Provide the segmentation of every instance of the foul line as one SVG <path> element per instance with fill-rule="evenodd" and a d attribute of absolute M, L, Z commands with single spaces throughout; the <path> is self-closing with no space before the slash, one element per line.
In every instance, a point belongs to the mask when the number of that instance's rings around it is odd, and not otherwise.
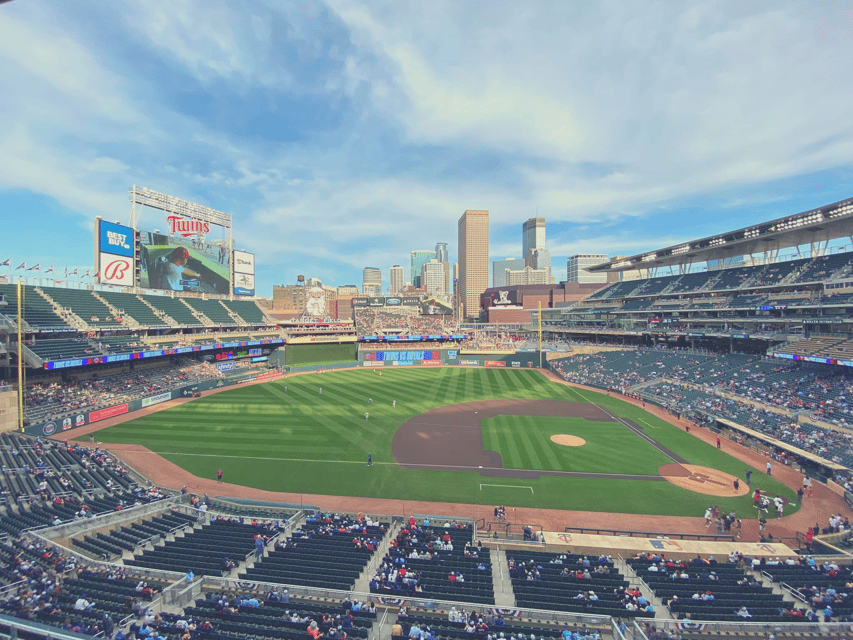
<path fill-rule="evenodd" d="M 428 468 L 473 471 L 493 471 L 533 473 L 539 473 L 548 475 L 604 479 L 609 478 L 658 481 L 665 479 L 656 473 L 652 475 L 586 472 L 559 471 L 536 469 L 520 469 L 500 467 L 489 467 L 458 465 L 444 465 L 438 464 L 389 462 L 373 461 L 371 466 L 394 466 L 406 468 L 424 469 Z M 358 461 L 354 460 L 306 459 L 294 459 L 271 457 L 218 454 L 210 454 L 179 452 L 160 452 L 149 450 L 142 451 L 120 450 L 108 450 L 114 455 L 120 457 L 122 453 L 143 453 L 161 456 L 180 456 L 207 457 L 227 459 L 267 460 L 281 462 L 304 462 L 321 463 L 367 465 L 366 459 Z"/>
<path fill-rule="evenodd" d="M 587 399 L 575 389 L 575 391 L 590 403 L 601 411 L 606 416 L 614 420 L 628 429 L 628 430 L 641 438 L 665 456 L 674 462 L 681 462 L 662 450 L 662 446 L 657 441 L 633 427 L 626 420 L 606 409 L 602 406 Z"/>
<path fill-rule="evenodd" d="M 515 485 L 491 484 L 479 484 L 480 490 L 482 490 L 483 486 L 495 487 L 512 488 L 529 489 L 533 495 L 534 491 L 533 488 L 529 486 Z"/>

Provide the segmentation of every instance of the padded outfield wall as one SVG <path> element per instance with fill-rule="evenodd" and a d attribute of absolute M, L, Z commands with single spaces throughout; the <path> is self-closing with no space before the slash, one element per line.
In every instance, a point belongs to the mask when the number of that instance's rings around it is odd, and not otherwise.
<path fill-rule="evenodd" d="M 458 349 L 417 349 L 417 343 L 413 343 L 412 348 L 407 350 L 359 350 L 358 357 L 360 365 L 368 367 L 401 366 L 438 366 L 445 365 L 470 366 L 494 368 L 539 368 L 540 357 L 539 352 L 491 353 L 465 353 Z M 549 368 L 546 358 L 542 358 L 542 368 Z"/>
<path fill-rule="evenodd" d="M 298 366 L 306 364 L 353 362 L 357 360 L 357 343 L 322 343 L 320 344 L 288 344 L 282 349 L 278 350 L 275 362 L 276 366 Z"/>

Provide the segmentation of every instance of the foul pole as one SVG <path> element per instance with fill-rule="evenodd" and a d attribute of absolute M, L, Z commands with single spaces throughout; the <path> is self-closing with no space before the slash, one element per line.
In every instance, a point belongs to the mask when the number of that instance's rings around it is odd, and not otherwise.
<path fill-rule="evenodd" d="M 20 280 L 17 281 L 17 371 L 18 391 L 18 427 L 22 433 L 24 430 L 24 416 L 23 391 L 24 387 L 23 368 L 22 334 L 23 320 L 23 303 L 24 289 Z"/>
<path fill-rule="evenodd" d="M 542 369 L 542 304 L 540 300 L 538 303 L 538 339 L 539 361 L 539 368 Z"/>

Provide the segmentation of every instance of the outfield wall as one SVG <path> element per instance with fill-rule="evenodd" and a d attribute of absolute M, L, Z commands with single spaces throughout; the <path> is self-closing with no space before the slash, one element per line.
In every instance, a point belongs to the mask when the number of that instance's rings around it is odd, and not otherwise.
<path fill-rule="evenodd" d="M 324 343 L 322 344 L 286 344 L 283 349 L 279 349 L 275 364 L 280 367 L 287 366 L 298 366 L 306 364 L 353 362 L 357 360 L 357 343 Z"/>
<path fill-rule="evenodd" d="M 471 354 L 464 354 L 460 349 L 417 349 L 416 342 L 410 350 L 379 350 L 359 351 L 358 356 L 359 365 L 367 367 L 403 366 L 466 366 L 496 368 L 538 368 L 540 361 L 540 352 L 516 352 L 511 354 L 501 353 L 487 354 L 483 353 Z M 549 368 L 547 361 L 542 357 L 542 368 Z"/>
<path fill-rule="evenodd" d="M 258 374 L 248 371 L 244 374 L 231 377 L 207 380 L 125 403 L 92 411 L 81 411 L 74 416 L 31 425 L 25 428 L 25 433 L 34 436 L 49 436 L 59 432 L 63 432 L 118 416 L 133 413 L 172 400 L 191 397 L 195 393 L 235 385 L 258 381 L 273 380 L 281 377 L 281 373 L 264 371 Z"/>

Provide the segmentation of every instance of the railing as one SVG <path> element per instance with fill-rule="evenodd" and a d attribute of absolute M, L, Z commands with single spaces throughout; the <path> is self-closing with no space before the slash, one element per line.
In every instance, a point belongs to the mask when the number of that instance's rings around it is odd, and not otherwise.
<path fill-rule="evenodd" d="M 734 536 L 730 535 L 682 533 L 638 531 L 634 530 L 621 530 L 606 528 L 580 527 L 565 527 L 564 532 L 585 533 L 589 533 L 599 535 L 604 535 L 628 537 L 661 538 L 671 538 L 687 540 L 724 541 L 728 542 L 735 540 Z"/>
<path fill-rule="evenodd" d="M 245 581 L 206 576 L 194 583 L 202 586 L 201 591 L 217 590 L 246 592 L 259 590 L 266 591 L 286 586 L 290 596 L 306 599 L 324 599 L 342 601 L 347 597 L 369 603 L 376 603 L 377 609 L 396 610 L 399 604 L 385 604 L 386 595 L 360 592 L 287 585 L 265 582 Z M 593 628 L 607 626 L 612 618 L 606 615 L 593 615 L 524 608 L 519 610 L 524 616 L 557 624 L 578 624 Z M 490 610 L 496 606 L 452 601 L 405 597 L 405 604 L 411 616 L 413 607 L 441 612 L 449 611 L 451 607 L 462 608 L 469 612 L 477 613 L 485 617 L 491 615 Z M 393 591 L 387 595 L 398 602 L 399 598 L 393 596 Z"/>

